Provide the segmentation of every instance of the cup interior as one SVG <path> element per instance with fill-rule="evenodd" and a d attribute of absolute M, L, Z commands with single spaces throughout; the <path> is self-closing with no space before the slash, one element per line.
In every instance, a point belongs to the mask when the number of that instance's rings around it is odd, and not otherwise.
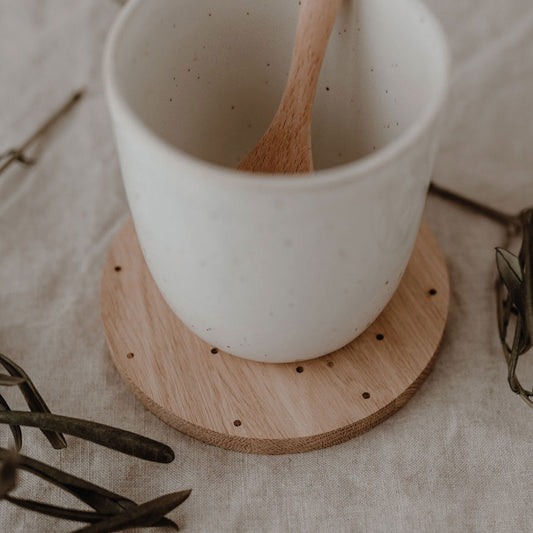
<path fill-rule="evenodd" d="M 167 142 L 190 155 L 218 165 L 234 168 L 258 141 L 276 111 L 287 77 L 299 7 L 299 1 L 275 0 L 260 2 L 252 0 L 132 0 L 123 12 L 120 31 L 116 30 L 110 60 L 115 88 L 130 110 L 150 129 Z M 435 21 L 417 0 L 350 0 L 343 3 L 331 37 L 319 80 L 313 115 L 313 152 L 315 169 L 320 170 L 354 161 L 381 149 L 400 137 L 421 119 L 445 81 L 445 47 Z"/>

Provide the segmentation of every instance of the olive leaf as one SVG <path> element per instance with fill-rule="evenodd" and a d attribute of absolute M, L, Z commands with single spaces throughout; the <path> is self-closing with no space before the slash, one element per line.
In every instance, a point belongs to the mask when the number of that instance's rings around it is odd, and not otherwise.
<path fill-rule="evenodd" d="M 86 511 L 56 506 L 33 500 L 23 499 L 9 495 L 5 495 L 3 499 L 19 507 L 46 515 L 67 520 L 82 522 L 96 522 L 104 520 L 110 516 L 92 511 Z"/>
<path fill-rule="evenodd" d="M 8 371 L 10 375 L 25 379 L 18 385 L 31 411 L 35 412 L 50 413 L 50 410 L 30 378 L 23 369 L 5 355 L 0 353 L 0 364 Z M 66 440 L 62 434 L 55 431 L 50 431 L 42 428 L 43 433 L 55 449 L 61 449 L 67 446 Z"/>
<path fill-rule="evenodd" d="M 16 411 L 0 411 L 0 423 L 15 425 L 35 427 L 39 428 L 43 431 L 64 433 L 140 458 L 151 461 L 166 463 L 172 462 L 174 458 L 174 453 L 170 447 L 154 440 L 131 432 L 95 422 L 48 413 Z"/>
<path fill-rule="evenodd" d="M 523 310 L 526 328 L 531 338 L 533 335 L 533 252 L 532 248 L 533 240 L 533 209 L 525 209 L 520 214 L 520 221 L 522 226 L 523 238 L 519 256 L 523 272 L 525 273 L 525 277 L 523 301 Z"/>
<path fill-rule="evenodd" d="M 509 351 L 508 362 L 508 383 L 514 393 L 519 393 L 521 388 L 516 376 L 516 370 L 518 362 L 518 357 L 522 354 L 520 353 L 522 330 L 522 321 L 519 315 L 517 322 L 513 342 L 512 347 Z M 523 390 L 528 394 L 530 392 Z"/>
<path fill-rule="evenodd" d="M 21 454 L 19 454 L 17 467 L 39 477 L 48 482 L 59 487 L 75 496 L 81 501 L 87 504 L 100 513 L 109 514 L 119 512 L 137 504 L 134 502 L 82 479 L 46 464 Z M 4 461 L 11 451 L 4 448 L 0 448 L 0 460 Z"/>
<path fill-rule="evenodd" d="M 96 524 L 105 524 L 107 520 L 112 519 L 113 515 L 107 515 L 100 513 L 56 506 L 33 500 L 22 499 L 8 495 L 4 498 L 11 503 L 25 509 L 49 516 L 71 521 L 84 522 Z M 142 517 L 134 520 L 122 520 L 125 524 L 117 529 L 106 529 L 99 525 L 99 531 L 115 531 L 132 527 L 148 527 L 152 526 L 169 527 L 179 531 L 178 525 L 174 522 L 164 517 L 159 519 L 150 516 L 147 518 Z M 146 515 L 150 514 L 146 511 Z"/>
<path fill-rule="evenodd" d="M 519 258 L 507 250 L 500 248 L 496 248 L 496 258 L 497 266 L 500 277 L 508 292 L 506 299 L 502 303 L 503 308 L 499 315 L 501 341 L 506 343 L 506 336 L 511 311 L 518 315 L 512 348 L 506 346 L 510 354 L 509 365 L 509 376 L 514 376 L 516 369 L 517 357 L 530 349 L 530 338 L 528 331 L 525 327 L 525 307 L 524 290 L 525 284 L 523 270 Z M 514 378 L 510 380 L 514 382 Z"/>
<path fill-rule="evenodd" d="M 101 523 L 114 516 L 113 515 L 98 513 L 98 512 L 81 510 L 57 506 L 33 500 L 19 498 L 8 495 L 3 499 L 22 508 L 50 516 L 66 520 L 91 523 Z M 137 520 L 134 526 L 148 526 L 171 527 L 176 530 L 180 530 L 176 523 L 164 517 L 155 522 L 150 518 L 146 519 L 144 524 L 143 520 Z M 128 525 L 121 528 L 130 527 L 134 527 Z"/>
<path fill-rule="evenodd" d="M 14 439 L 16 450 L 19 451 L 22 446 L 22 435 L 20 426 L 15 424 L 11 424 L 10 427 Z M 4 398 L 0 394 L 0 410 L 11 411 L 10 407 Z"/>
<path fill-rule="evenodd" d="M 21 454 L 17 455 L 17 468 L 28 472 L 68 492 L 84 503 L 93 508 L 96 513 L 52 506 L 44 503 L 18 499 L 11 496 L 7 499 L 14 504 L 38 512 L 66 519 L 87 522 L 96 522 L 123 511 L 138 506 L 135 502 L 101 487 L 56 468 Z M 156 525 L 176 527 L 175 523 L 166 518 L 162 518 Z M 12 452 L 4 448 L 0 448 L 0 460 L 4 460 L 9 457 Z"/>
<path fill-rule="evenodd" d="M 185 501 L 190 496 L 191 490 L 184 490 L 159 497 L 136 507 L 92 525 L 81 528 L 76 531 L 79 533 L 107 533 L 140 526 L 147 527 L 157 523 L 162 517 Z"/>
<path fill-rule="evenodd" d="M 496 248 L 496 259 L 498 271 L 508 291 L 512 293 L 520 290 L 523 280 L 523 276 L 522 271 L 518 257 L 509 252 L 509 251 L 502 248 Z"/>
<path fill-rule="evenodd" d="M 0 470 L 0 499 L 4 498 L 12 490 L 13 490 L 16 484 L 16 479 L 17 457 L 16 453 L 11 450 L 7 450 Z"/>
<path fill-rule="evenodd" d="M 24 379 L 26 378 L 4 374 L 0 374 L 0 386 L 12 386 L 19 385 L 26 380 Z"/>

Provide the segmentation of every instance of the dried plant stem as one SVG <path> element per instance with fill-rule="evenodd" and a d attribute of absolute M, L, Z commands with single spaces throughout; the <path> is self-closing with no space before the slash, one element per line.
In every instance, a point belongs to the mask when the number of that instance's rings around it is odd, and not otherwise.
<path fill-rule="evenodd" d="M 41 136 L 46 132 L 64 115 L 81 99 L 84 94 L 84 89 L 80 89 L 73 94 L 67 101 L 44 122 L 22 145 L 9 151 L 6 161 L 0 165 L 0 174 L 10 166 L 14 162 L 18 160 L 25 160 L 25 150 Z"/>
<path fill-rule="evenodd" d="M 494 220 L 511 227 L 516 230 L 519 230 L 521 226 L 520 221 L 518 216 L 509 214 L 480 203 L 471 199 L 465 197 L 442 187 L 432 182 L 430 185 L 429 192 L 436 194 L 444 198 L 469 208 Z"/>

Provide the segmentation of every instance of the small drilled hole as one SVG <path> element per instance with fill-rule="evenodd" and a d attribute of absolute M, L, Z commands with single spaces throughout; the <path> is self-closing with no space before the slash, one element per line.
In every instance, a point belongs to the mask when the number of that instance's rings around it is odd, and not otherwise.
<path fill-rule="evenodd" d="M 218 349 L 216 348 L 212 348 L 211 351 L 212 354 L 216 354 L 218 353 Z"/>
<path fill-rule="evenodd" d="M 365 391 L 362 395 L 363 398 L 365 399 L 369 399 L 370 397 L 370 393 L 366 392 Z"/>
<path fill-rule="evenodd" d="M 334 362 L 332 361 L 328 361 L 327 364 L 328 367 L 332 367 L 334 366 Z"/>
<path fill-rule="evenodd" d="M 121 271 L 122 267 L 120 266 L 116 266 L 115 265 L 114 270 L 117 272 Z"/>
<path fill-rule="evenodd" d="M 301 366 L 298 366 L 296 369 L 296 370 L 298 373 L 302 373 L 304 370 L 305 369 Z"/>
<path fill-rule="evenodd" d="M 435 289 L 430 289 L 429 292 L 430 295 L 434 295 L 437 294 L 437 290 Z"/>
<path fill-rule="evenodd" d="M 234 420 L 233 424 L 235 424 L 233 425 L 237 427 L 241 426 L 242 422 L 238 419 L 236 419 L 237 420 Z"/>
<path fill-rule="evenodd" d="M 129 353 L 125 356 L 129 359 L 130 359 L 134 358 L 134 354 L 131 352 Z"/>
<path fill-rule="evenodd" d="M 384 339 L 384 335 L 382 334 L 377 334 L 376 337 L 377 340 L 382 340 Z"/>

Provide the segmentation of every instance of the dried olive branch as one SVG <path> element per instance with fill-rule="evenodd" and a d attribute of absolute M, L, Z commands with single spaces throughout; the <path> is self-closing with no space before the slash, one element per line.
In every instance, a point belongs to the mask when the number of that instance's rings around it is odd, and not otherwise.
<path fill-rule="evenodd" d="M 511 389 L 523 399 L 529 406 L 533 407 L 533 389 L 527 390 L 521 384 L 516 375 L 519 357 L 531 348 L 533 336 L 533 315 L 532 280 L 533 256 L 532 244 L 533 240 L 533 209 L 525 209 L 520 215 L 520 219 L 523 235 L 521 247 L 518 256 L 513 255 L 507 250 L 500 248 L 496 249 L 497 264 L 500 277 L 497 281 L 498 303 L 498 324 L 503 352 L 508 364 L 508 381 Z M 511 347 L 507 341 L 509 326 L 511 322 L 511 315 L 515 315 L 515 328 Z"/>
<path fill-rule="evenodd" d="M 524 209 L 517 215 L 511 215 L 459 195 L 431 183 L 430 191 L 487 216 L 505 225 L 507 232 L 507 242 L 503 248 L 496 248 L 496 262 L 499 275 L 496 284 L 498 329 L 504 355 L 508 366 L 508 382 L 512 391 L 519 395 L 529 406 L 533 408 L 533 389 L 527 390 L 520 383 L 516 374 L 519 357 L 531 349 L 533 337 L 533 208 Z M 518 257 L 508 250 L 512 236 L 521 236 L 522 240 Z M 511 345 L 507 340 L 511 325 L 515 326 Z"/>
<path fill-rule="evenodd" d="M 4 462 L 0 473 L 0 480 L 5 479 L 4 483 L 9 488 L 2 490 L 2 481 L 0 481 L 0 492 L 6 492 L 4 498 L 11 503 L 27 509 L 51 516 L 68 520 L 90 523 L 98 523 L 109 519 L 117 515 L 122 517 L 129 516 L 128 527 L 143 527 L 154 526 L 178 528 L 174 522 L 163 516 L 185 500 L 190 491 L 182 491 L 182 498 L 174 507 L 161 514 L 154 513 L 154 508 L 144 504 L 146 512 L 138 516 L 138 505 L 133 501 L 60 470 L 25 456 L 15 454 L 10 450 L 0 448 L 0 459 Z M 60 507 L 40 502 L 16 498 L 8 494 L 14 486 L 15 469 L 25 470 L 53 484 L 70 493 L 83 502 L 92 507 L 96 511 L 89 511 Z M 10 471 L 2 477 L 1 472 L 6 469 Z M 135 510 L 135 516 L 129 515 Z M 159 508 L 157 504 L 153 507 Z"/>
<path fill-rule="evenodd" d="M 54 517 L 92 524 L 80 531 L 117 531 L 132 527 L 168 526 L 178 530 L 177 525 L 164 516 L 186 500 L 191 491 L 187 490 L 165 495 L 140 505 L 131 500 L 77 477 L 18 453 L 22 443 L 21 426 L 31 426 L 40 428 L 54 447 L 66 442 L 62 433 L 73 435 L 143 459 L 167 463 L 174 459 L 174 452 L 166 445 L 134 433 L 94 422 L 52 414 L 27 373 L 7 356 L 0 354 L 0 364 L 9 371 L 9 375 L 1 375 L 3 380 L 0 384 L 19 387 L 32 412 L 12 411 L 0 395 L 0 423 L 10 425 L 18 452 L 0 448 L 0 498 L 20 507 Z M 61 507 L 38 501 L 18 498 L 10 494 L 16 485 L 16 473 L 18 469 L 25 470 L 70 493 L 95 510 L 89 511 Z"/>
<path fill-rule="evenodd" d="M 18 453 L 12 450 L 4 450 L 4 459 L 0 471 L 0 499 L 5 497 L 9 492 L 15 488 L 16 484 L 16 470 L 18 463 Z"/>

